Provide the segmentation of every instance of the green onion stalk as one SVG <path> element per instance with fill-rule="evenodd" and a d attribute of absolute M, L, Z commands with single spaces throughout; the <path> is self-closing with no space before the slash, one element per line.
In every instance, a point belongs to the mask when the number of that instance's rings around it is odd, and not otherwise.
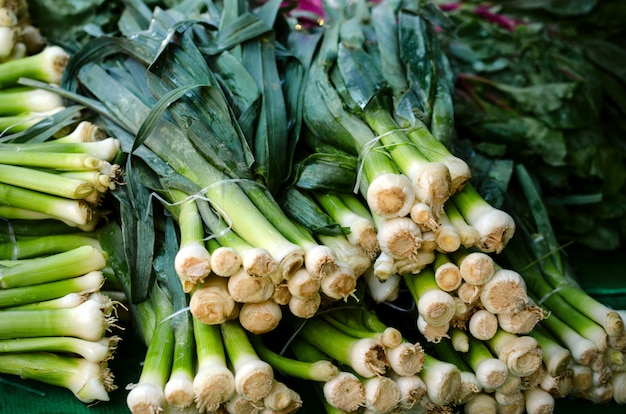
<path fill-rule="evenodd" d="M 37 191 L 11 185 L 0 183 L 0 204 L 13 209 L 13 214 L 7 211 L 3 212 L 5 217 L 17 219 L 20 218 L 52 218 L 63 221 L 69 225 L 76 227 L 85 226 L 89 224 L 96 215 L 92 206 L 83 200 L 77 199 L 71 199 L 43 193 Z"/>
<path fill-rule="evenodd" d="M 219 276 L 226 277 L 230 276 L 236 272 L 242 265 L 240 256 L 234 248 L 220 245 L 218 241 L 211 237 L 205 244 L 210 256 L 210 265 L 213 272 Z"/>
<path fill-rule="evenodd" d="M 410 140 L 393 119 L 387 105 L 373 101 L 363 114 L 365 120 L 380 137 L 383 144 L 393 159 L 406 176 L 411 180 L 417 200 L 430 206 L 437 218 L 443 210 L 443 206 L 450 196 L 451 192 L 451 179 L 450 172 L 445 164 L 438 162 L 431 162 L 412 144 Z"/>
<path fill-rule="evenodd" d="M 105 278 L 102 271 L 93 271 L 80 276 L 60 280 L 52 282 L 42 283 L 30 286 L 17 287 L 9 289 L 0 289 L 0 309 L 23 305 L 33 304 L 48 300 L 59 298 L 71 293 L 79 292 L 84 294 L 99 291 L 105 282 Z"/>
<path fill-rule="evenodd" d="M 216 214 L 203 204 L 199 204 L 199 212 L 209 232 L 221 246 L 232 249 L 236 252 L 243 267 L 250 275 L 260 277 L 269 276 L 276 273 L 278 266 L 278 262 L 267 249 L 260 247 L 255 247 L 239 235 Z"/>
<path fill-rule="evenodd" d="M 485 342 L 494 355 L 506 364 L 510 373 L 517 376 L 522 377 L 530 375 L 541 368 L 543 352 L 536 339 L 530 336 L 525 335 L 519 336 L 499 329 L 497 333 L 492 338 Z"/>
<path fill-rule="evenodd" d="M 479 382 L 476 375 L 461 353 L 454 348 L 451 339 L 442 339 L 434 349 L 438 358 L 446 362 L 454 364 L 459 369 L 461 378 L 461 385 L 457 396 L 455 397 L 454 404 L 460 405 L 464 404 L 479 392 L 483 391 L 483 387 Z"/>
<path fill-rule="evenodd" d="M 478 192 L 470 182 L 463 189 L 452 196 L 451 200 L 454 205 L 459 211 L 467 223 L 478 231 L 479 238 L 474 246 L 485 253 L 501 253 L 515 232 L 515 222 L 511 216 L 503 210 L 494 207 L 487 202 Z"/>
<path fill-rule="evenodd" d="M 169 377 L 163 388 L 164 397 L 169 406 L 178 409 L 184 409 L 193 406 L 196 399 L 193 387 L 193 383 L 195 372 L 195 347 L 192 321 L 192 317 L 185 309 L 185 312 L 179 312 L 172 316 L 171 322 L 173 326 L 174 338 L 173 358 L 172 365 Z"/>
<path fill-rule="evenodd" d="M 71 308 L 77 306 L 85 301 L 89 296 L 89 294 L 85 293 L 72 292 L 57 298 L 42 301 L 23 305 L 12 306 L 13 309 L 30 309 L 34 310 L 39 309 L 48 309 Z"/>
<path fill-rule="evenodd" d="M 444 406 L 452 403 L 458 394 L 461 384 L 461 372 L 458 367 L 451 363 L 439 359 L 426 353 L 423 368 L 418 375 L 426 384 L 428 400 L 435 404 Z"/>
<path fill-rule="evenodd" d="M 371 215 L 365 216 L 360 213 L 364 210 L 354 211 L 349 206 L 345 204 L 340 195 L 329 193 L 321 193 L 315 192 L 313 195 L 320 205 L 330 216 L 336 222 L 342 227 L 349 229 L 349 233 L 346 236 L 351 243 L 360 247 L 373 256 L 379 249 L 375 226 Z"/>
<path fill-rule="evenodd" d="M 360 337 L 368 336 L 372 333 L 376 334 L 381 342 L 385 347 L 388 362 L 392 372 L 400 376 L 415 376 L 421 369 L 424 362 L 424 350 L 419 342 L 413 343 L 407 340 L 397 328 L 388 325 L 383 322 L 374 311 L 368 310 L 360 307 L 356 309 L 349 307 L 337 309 L 324 315 L 331 322 L 331 316 L 335 316 L 335 325 L 345 332 L 350 333 L 352 327 L 357 330 L 353 335 Z"/>
<path fill-rule="evenodd" d="M 98 401 L 110 401 L 109 392 L 117 389 L 113 382 L 113 376 L 107 365 L 100 362 L 92 362 L 84 358 L 69 355 L 45 352 L 12 352 L 0 355 L 0 371 L 4 373 L 18 376 L 25 379 L 31 379 L 68 389 L 74 394 L 76 398 L 85 403 L 92 403 Z"/>
<path fill-rule="evenodd" d="M 314 384 L 320 395 L 323 402 L 336 409 L 348 412 L 356 410 L 364 405 L 365 401 L 365 389 L 361 379 L 352 372 L 348 370 L 342 370 L 337 367 L 337 371 L 323 381 L 316 381 Z M 319 349 L 309 342 L 296 336 L 290 342 L 289 347 L 297 360 L 309 363 L 319 363 L 319 361 L 326 361 L 335 366 L 330 360 L 331 358 Z"/>
<path fill-rule="evenodd" d="M 308 381 L 326 382 L 336 377 L 340 373 L 339 368 L 325 357 L 318 354 L 319 359 L 311 361 L 313 358 L 301 353 L 295 358 L 284 355 L 271 349 L 267 343 L 272 338 L 264 338 L 263 335 L 252 335 L 250 339 L 254 347 L 260 358 L 269 363 L 275 371 L 287 376 Z"/>
<path fill-rule="evenodd" d="M 202 412 L 212 412 L 235 395 L 235 381 L 233 371 L 228 367 L 226 354 L 219 326 L 205 324 L 194 318 L 192 320 L 197 364 L 197 368 L 193 380 L 193 390 L 195 395 L 196 407 Z"/>
<path fill-rule="evenodd" d="M 0 130 L 5 134 L 10 134 L 22 132 L 27 130 L 38 123 L 42 121 L 50 119 L 56 113 L 64 108 L 58 108 L 53 110 L 42 113 L 23 113 L 16 115 L 4 116 L 0 116 Z"/>
<path fill-rule="evenodd" d="M 106 137 L 104 131 L 91 121 L 85 120 L 81 120 L 76 126 L 72 127 L 71 131 L 60 136 L 53 136 L 52 139 L 57 143 L 91 142 L 98 141 Z"/>
<path fill-rule="evenodd" d="M 388 361 L 385 348 L 379 341 L 373 338 L 356 338 L 326 322 L 320 316 L 315 316 L 304 321 L 300 327 L 295 321 L 287 320 L 294 329 L 298 329 L 298 335 L 309 342 L 334 359 L 350 367 L 358 374 L 366 378 L 384 374 L 388 366 Z"/>
<path fill-rule="evenodd" d="M 47 256 L 42 256 L 30 259 L 17 260 L 14 266 L 8 267 L 0 270 L 0 288 L 7 289 L 57 281 L 86 274 L 92 271 L 102 270 L 106 265 L 106 259 L 104 253 L 98 248 L 91 245 L 82 245 L 73 249 L 54 254 Z"/>
<path fill-rule="evenodd" d="M 251 401 L 260 401 L 270 392 L 274 378 L 274 373 L 270 364 L 260 359 L 251 342 L 245 329 L 236 321 L 225 321 L 219 325 L 222 335 L 224 345 L 228 359 L 233 368 L 236 392 Z"/>
<path fill-rule="evenodd" d="M 40 52 L 34 55 L 18 59 L 0 63 L 0 87 L 5 88 L 8 86 L 16 85 L 18 80 L 23 77 L 42 81 L 59 85 L 70 55 L 62 48 L 58 46 L 47 46 Z"/>
<path fill-rule="evenodd" d="M 216 325 L 238 316 L 239 309 L 238 305 L 228 291 L 228 279 L 211 274 L 205 279 L 202 285 L 191 292 L 191 297 L 189 303 L 190 311 L 193 316 L 200 321 L 207 324 Z"/>
<path fill-rule="evenodd" d="M 403 279 L 413 298 L 418 308 L 419 315 L 429 324 L 433 326 L 441 326 L 449 323 L 455 315 L 456 309 L 456 304 L 451 294 L 439 288 L 436 282 L 435 273 L 431 267 L 425 267 L 419 274 L 415 275 L 404 274 Z"/>
<path fill-rule="evenodd" d="M 99 242 L 92 234 L 84 232 L 76 232 L 72 233 L 21 237 L 15 234 L 15 241 L 0 243 L 0 259 L 4 260 L 9 259 L 26 259 L 58 253 L 71 250 L 86 245 L 90 245 L 98 249 L 100 248 Z"/>
<path fill-rule="evenodd" d="M 164 392 L 165 385 L 169 379 L 172 367 L 175 344 L 174 332 L 171 317 L 174 311 L 172 303 L 158 283 L 154 283 L 148 299 L 155 315 L 155 319 L 139 319 L 142 324 L 154 323 L 152 338 L 143 338 L 148 346 L 137 384 L 133 384 L 126 398 L 127 406 L 132 413 L 150 412 L 159 412 L 164 409 L 166 402 Z M 145 327 L 143 331 L 149 331 L 151 327 Z"/>
<path fill-rule="evenodd" d="M 108 137 L 96 141 L 72 143 L 67 143 L 50 140 L 42 142 L 10 143 L 3 143 L 0 147 L 4 152 L 9 152 L 20 153 L 24 152 L 29 153 L 35 153 L 48 152 L 56 154 L 82 154 L 90 156 L 105 162 L 112 162 L 118 154 L 120 147 L 120 141 L 116 138 Z M 28 159 L 26 154 L 24 159 Z"/>
<path fill-rule="evenodd" d="M 0 115 L 18 115 L 22 113 L 33 112 L 48 112 L 63 107 L 63 102 L 60 96 L 54 93 L 41 89 L 29 87 L 16 87 L 12 88 L 0 89 Z"/>
<path fill-rule="evenodd" d="M 190 292 L 208 276 L 211 271 L 211 257 L 204 240 L 204 227 L 195 201 L 180 191 L 171 190 L 170 193 L 173 199 L 179 206 L 177 218 L 181 238 L 178 251 L 174 259 L 174 266 L 185 292 Z"/>
<path fill-rule="evenodd" d="M 36 352 L 64 353 L 75 354 L 80 356 L 86 360 L 93 363 L 101 363 L 112 359 L 117 347 L 117 345 L 121 338 L 118 336 L 103 337 L 98 340 L 87 340 L 75 337 L 67 336 L 53 336 L 49 337 L 24 337 L 0 340 L 0 354 Z"/>
<path fill-rule="evenodd" d="M 484 342 L 471 336 L 469 338 L 469 348 L 467 353 L 462 354 L 463 357 L 473 370 L 480 385 L 486 390 L 491 391 L 495 390 L 503 385 L 509 375 L 509 371 L 506 364 L 494 356 Z"/>
<path fill-rule="evenodd" d="M 398 298 L 399 296 L 402 279 L 403 278 L 396 273 L 385 277 L 387 279 L 382 280 L 377 276 L 373 267 L 369 267 L 364 273 L 363 278 L 367 285 L 367 290 L 368 296 L 372 298 L 377 303 L 392 302 Z"/>
<path fill-rule="evenodd" d="M 238 318 L 241 325 L 245 330 L 254 334 L 259 334 L 266 333 L 277 328 L 283 316 L 282 310 L 280 306 L 270 298 L 260 302 L 243 303 L 240 308 Z"/>

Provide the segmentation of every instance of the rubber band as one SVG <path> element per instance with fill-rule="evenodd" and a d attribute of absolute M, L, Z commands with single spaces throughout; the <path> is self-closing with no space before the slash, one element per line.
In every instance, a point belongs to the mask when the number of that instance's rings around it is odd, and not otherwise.
<path fill-rule="evenodd" d="M 226 235 L 232 228 L 232 222 L 227 213 L 216 204 L 208 197 L 203 194 L 208 190 L 217 186 L 227 183 L 252 182 L 260 186 L 260 183 L 250 179 L 234 178 L 230 178 L 217 181 L 201 189 L 194 193 L 189 195 L 181 200 L 176 202 L 171 202 L 165 199 L 155 192 L 151 193 L 149 198 L 148 207 L 151 207 L 152 198 L 155 198 L 167 206 L 176 206 L 190 201 L 201 200 L 208 202 L 217 212 L 219 216 L 223 218 L 227 225 L 223 230 L 212 234 L 202 240 L 206 241 Z M 150 208 L 147 208 L 144 219 L 147 219 Z"/>
<path fill-rule="evenodd" d="M 176 311 L 159 321 L 157 324 L 160 324 L 168 321 L 173 319 L 179 315 L 190 311 L 190 307 L 188 306 L 187 306 Z"/>
<path fill-rule="evenodd" d="M 357 175 L 355 185 L 353 189 L 353 193 L 358 194 L 364 166 L 365 159 L 369 153 L 376 145 L 382 138 L 393 133 L 400 132 L 406 132 L 410 131 L 416 127 L 408 127 L 404 128 L 394 129 L 390 130 L 373 138 L 365 144 L 359 153 L 357 160 L 358 167 L 357 170 Z M 407 142 L 406 144 L 414 145 L 413 143 Z"/>
<path fill-rule="evenodd" d="M 544 301 L 548 299 L 553 295 L 557 293 L 561 290 L 569 286 L 568 285 L 567 283 L 556 288 L 549 292 L 537 301 L 538 306 L 539 305 L 542 305 Z"/>
<path fill-rule="evenodd" d="M 0 383 L 2 383 L 19 388 L 42 397 L 46 396 L 46 392 L 34 388 L 17 382 L 11 381 L 0 376 Z"/>

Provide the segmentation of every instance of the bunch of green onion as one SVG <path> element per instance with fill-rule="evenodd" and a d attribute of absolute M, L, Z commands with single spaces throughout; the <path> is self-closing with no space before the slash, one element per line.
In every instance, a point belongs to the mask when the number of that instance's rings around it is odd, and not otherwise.
<path fill-rule="evenodd" d="M 54 220 L 10 220 L 2 217 L 2 241 L 0 245 L 0 373 L 69 389 L 80 402 L 89 403 L 109 400 L 109 392 L 117 388 L 113 381 L 114 377 L 107 363 L 113 356 L 120 337 L 111 333 L 117 321 L 116 304 L 101 290 L 107 280 L 107 258 L 93 234 L 80 231 Z"/>
<path fill-rule="evenodd" d="M 113 137 L 102 138 L 100 130 L 88 121 L 81 121 L 78 125 L 72 124 L 68 133 L 60 132 L 58 137 L 53 136 L 42 142 L 27 141 L 23 142 L 12 140 L 15 134 L 6 136 L 7 141 L 0 143 L 0 216 L 10 219 L 49 220 L 59 220 L 70 226 L 79 228 L 86 231 L 94 229 L 101 219 L 99 208 L 103 197 L 109 190 L 114 189 L 119 179 L 120 170 L 114 161 L 119 149 L 119 141 Z"/>
<path fill-rule="evenodd" d="M 43 120 L 49 119 L 52 115 L 64 109 L 64 103 L 61 97 L 54 92 L 40 88 L 21 84 L 21 79 L 26 79 L 43 82 L 47 84 L 56 85 L 60 83 L 69 55 L 63 48 L 55 45 L 50 45 L 7 60 L 0 60 L 0 131 L 2 135 L 21 132 Z M 0 8 L 0 21 L 2 13 L 4 9 Z M 4 29 L 0 22 L 0 29 Z"/>
<path fill-rule="evenodd" d="M 430 22 L 444 19 L 430 7 L 389 1 L 372 5 L 361 0 L 336 10 L 328 1 L 324 25 L 310 32 L 279 33 L 279 1 L 270 1 L 252 10 L 237 2 L 190 4 L 152 11 L 137 1 L 120 22 L 120 37 L 97 38 L 72 55 L 59 89 L 31 82 L 91 108 L 94 122 L 120 140 L 127 184 L 111 190 L 117 215 L 98 235 L 113 259 L 147 352 L 140 376 L 126 399 L 131 412 L 158 412 L 169 409 L 205 412 L 293 412 L 303 402 L 276 374 L 314 382 L 328 412 L 393 412 L 442 409 L 463 403 L 467 412 L 541 412 L 540 397 L 546 397 L 548 411 L 555 397 L 574 393 L 548 382 L 561 373 L 568 377 L 589 359 L 575 358 L 550 328 L 556 311 L 547 306 L 545 286 L 529 282 L 524 262 L 497 265 L 492 254 L 508 252 L 516 224 L 510 214 L 489 204 L 469 181 L 469 166 L 448 149 L 453 129 L 449 71 Z M 364 285 L 374 302 L 392 302 L 404 287 L 416 303 L 416 325 L 426 349 L 394 328 L 351 309 L 350 301 Z M 306 170 L 317 162 L 334 173 L 345 167 L 347 177 Z M 292 341 L 283 351 L 268 342 L 282 337 L 284 327 Z M 623 327 L 610 334 L 617 359 Z M 608 385 L 605 367 L 595 365 L 598 384 Z M 548 359 L 552 350 L 566 358 L 559 363 Z M 574 395 L 593 398 L 590 387 Z M 350 389 L 345 396 L 332 390 Z"/>

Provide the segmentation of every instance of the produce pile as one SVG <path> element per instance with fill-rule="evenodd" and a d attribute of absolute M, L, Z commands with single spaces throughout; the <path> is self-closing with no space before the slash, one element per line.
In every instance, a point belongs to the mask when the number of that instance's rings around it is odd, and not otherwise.
<path fill-rule="evenodd" d="M 191 0 L 173 4 L 128 0 L 121 6 L 106 4 L 95 25 L 79 31 L 80 19 L 62 33 L 51 31 L 37 50 L 0 62 L 0 86 L 13 96 L 33 91 L 54 102 L 51 107 L 8 107 L 0 147 L 1 216 L 4 222 L 0 284 L 1 354 L 0 371 L 68 388 L 83 402 L 106 401 L 117 386 L 107 365 L 117 346 L 145 347 L 146 354 L 135 383 L 128 385 L 126 404 L 132 413 L 182 412 L 279 413 L 313 410 L 335 413 L 465 412 L 470 413 L 545 413 L 554 411 L 556 398 L 575 397 L 599 403 L 626 401 L 626 335 L 621 311 L 607 307 L 580 288 L 563 255 L 560 228 L 555 228 L 534 165 L 503 151 L 494 156 L 485 131 L 498 130 L 488 119 L 458 124 L 482 112 L 470 108 L 463 89 L 471 77 L 459 59 L 463 36 L 463 13 L 479 15 L 471 6 L 385 0 L 289 4 L 272 0 L 256 4 Z M 94 308 L 86 327 L 68 332 L 57 327 L 87 306 Z M 46 57 L 57 52 L 57 77 L 45 77 Z M 78 364 L 87 366 L 81 386 L 68 378 Z M 116 330 L 126 323 L 135 335 L 120 343 Z M 471 97 L 491 99 L 491 92 L 475 89 Z M 554 134 L 544 134 L 538 145 L 552 145 Z M 120 309 L 129 310 L 130 321 L 117 321 Z M 41 374 L 33 364 L 46 365 L 53 371 Z M 32 6 L 39 12 L 47 6 L 44 0 Z M 459 136 L 466 128 L 479 138 Z"/>

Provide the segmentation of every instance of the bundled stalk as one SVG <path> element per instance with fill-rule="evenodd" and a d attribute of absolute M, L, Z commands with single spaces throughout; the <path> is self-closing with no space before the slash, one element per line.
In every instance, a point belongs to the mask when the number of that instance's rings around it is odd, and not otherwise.
<path fill-rule="evenodd" d="M 28 226 L 20 226 L 20 220 L 6 220 L 14 241 L 7 241 L 0 279 L 0 317 L 2 324 L 0 346 L 1 369 L 3 373 L 33 380 L 68 389 L 80 402 L 89 403 L 109 400 L 109 393 L 117 388 L 114 382 L 114 376 L 108 367 L 109 362 L 114 356 L 120 337 L 111 333 L 117 325 L 116 304 L 100 292 L 106 280 L 103 272 L 107 264 L 106 255 L 93 235 L 72 230 L 66 234 L 56 234 L 50 233 L 58 230 L 45 225 L 39 230 L 40 236 L 29 236 L 22 230 L 29 229 L 35 234 L 40 222 L 30 222 Z"/>

